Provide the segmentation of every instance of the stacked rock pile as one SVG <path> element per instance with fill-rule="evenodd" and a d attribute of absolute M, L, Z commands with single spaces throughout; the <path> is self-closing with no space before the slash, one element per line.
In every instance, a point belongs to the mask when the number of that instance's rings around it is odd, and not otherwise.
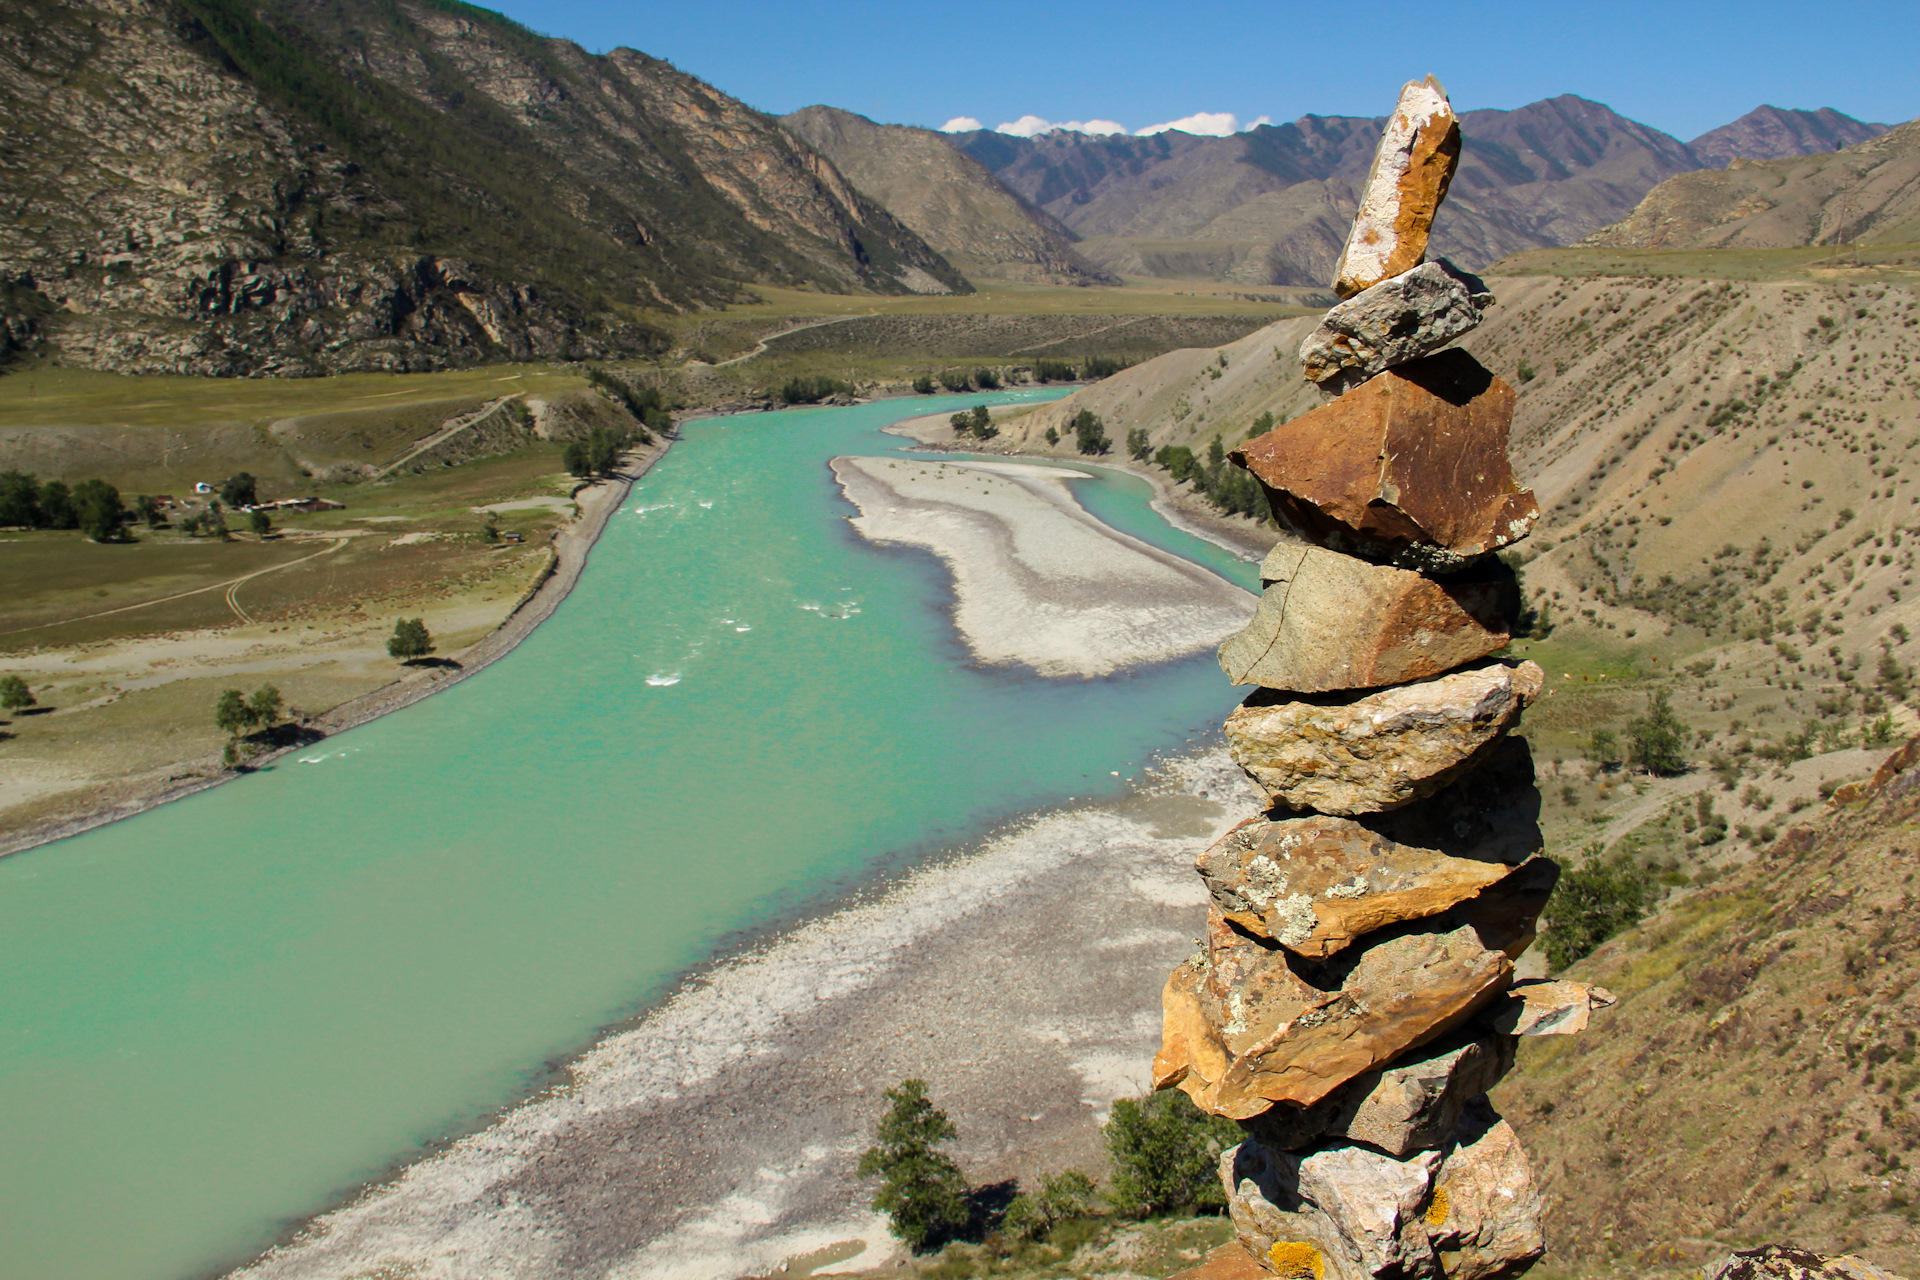
<path fill-rule="evenodd" d="M 1425 254 L 1429 230 L 1459 157 L 1460 131 L 1443 89 L 1433 79 L 1407 84 L 1385 132 L 1335 282 L 1341 301 L 1300 349 L 1306 374 L 1330 400 L 1235 451 L 1264 487 L 1277 519 L 1296 536 L 1266 557 L 1258 615 L 1220 650 L 1233 683 L 1259 687 L 1225 723 L 1232 752 L 1273 804 L 1210 847 L 1198 861 L 1212 901 L 1203 946 L 1167 983 L 1155 1087 L 1180 1087 L 1205 1111 L 1241 1122 L 1246 1140 L 1223 1156 L 1222 1171 L 1240 1244 L 1270 1271 L 1307 1280 L 1434 1276 L 1473 1280 L 1521 1273 L 1542 1253 L 1541 1209 L 1519 1141 L 1484 1096 L 1513 1064 L 1517 1036 L 1578 1032 L 1611 995 L 1575 982 L 1516 981 L 1515 970 L 1559 873 L 1541 849 L 1532 757 L 1512 731 L 1544 683 L 1536 664 L 1498 660 L 1520 600 L 1512 571 L 1490 554 L 1525 537 L 1539 514 L 1532 494 L 1517 485 L 1506 453 L 1515 393 L 1451 341 L 1476 326 L 1492 300 L 1479 280 Z"/>

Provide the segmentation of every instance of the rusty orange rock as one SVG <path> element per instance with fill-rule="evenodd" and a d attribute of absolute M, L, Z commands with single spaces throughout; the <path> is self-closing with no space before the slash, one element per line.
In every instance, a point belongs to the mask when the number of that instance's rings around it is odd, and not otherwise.
<path fill-rule="evenodd" d="M 1443 87 L 1432 77 L 1406 84 L 1384 130 L 1332 286 L 1342 300 L 1419 265 L 1424 258 L 1434 217 L 1445 196 L 1461 152 L 1460 127 Z"/>
<path fill-rule="evenodd" d="M 1391 368 L 1351 391 L 1240 446 L 1230 456 L 1260 480 L 1277 520 L 1311 543 L 1371 560 L 1430 573 L 1450 573 L 1527 535 L 1539 514 L 1534 495 L 1515 480 L 1507 452 L 1516 393 L 1464 351 L 1450 350 Z"/>

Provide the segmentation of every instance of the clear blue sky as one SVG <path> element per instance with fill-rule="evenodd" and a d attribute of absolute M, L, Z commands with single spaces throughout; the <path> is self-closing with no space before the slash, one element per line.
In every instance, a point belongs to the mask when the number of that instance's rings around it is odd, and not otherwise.
<path fill-rule="evenodd" d="M 1571 92 L 1688 140 L 1765 102 L 1784 107 L 1833 107 L 1860 118 L 1896 123 L 1920 114 L 1920 0 L 1851 4 L 1623 0 L 1614 4 L 1458 0 L 1454 3 L 1176 4 L 1122 0 L 1040 6 L 983 0 L 962 4 L 867 0 L 504 0 L 498 8 L 537 31 L 572 39 L 597 53 L 623 44 L 662 58 L 758 108 L 778 114 L 824 102 L 883 120 L 936 127 L 954 116 L 975 117 L 990 127 L 1030 113 L 1052 121 L 1112 119 L 1133 129 L 1206 111 L 1285 122 L 1306 113 L 1376 115 L 1385 111 L 1402 81 L 1431 71 L 1446 83 L 1457 109 L 1512 106 Z"/>

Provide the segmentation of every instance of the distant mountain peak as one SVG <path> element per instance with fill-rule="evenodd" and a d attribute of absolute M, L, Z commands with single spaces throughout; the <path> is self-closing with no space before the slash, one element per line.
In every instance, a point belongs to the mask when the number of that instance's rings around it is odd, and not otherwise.
<path fill-rule="evenodd" d="M 1786 109 L 1764 104 L 1736 120 L 1697 137 L 1687 144 L 1704 168 L 1725 169 L 1734 159 L 1771 160 L 1838 151 L 1888 132 L 1889 125 L 1859 121 L 1828 106 L 1816 110 Z"/>

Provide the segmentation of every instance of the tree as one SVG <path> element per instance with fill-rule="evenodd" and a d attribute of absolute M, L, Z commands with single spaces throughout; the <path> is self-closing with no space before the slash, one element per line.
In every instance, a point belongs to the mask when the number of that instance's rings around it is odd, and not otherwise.
<path fill-rule="evenodd" d="M 216 726 L 235 738 L 252 727 L 254 722 L 253 714 L 240 689 L 226 689 L 216 699 L 215 716 Z"/>
<path fill-rule="evenodd" d="M 412 662 L 433 652 L 434 646 L 429 631 L 422 618 L 397 620 L 393 635 L 387 641 L 387 649 L 390 656 L 403 662 Z"/>
<path fill-rule="evenodd" d="M 1547 924 L 1545 935 L 1548 962 L 1554 971 L 1562 970 L 1598 947 L 1609 938 L 1638 922 L 1652 904 L 1655 886 L 1648 872 L 1624 854 L 1604 859 L 1599 844 L 1589 846 L 1584 864 L 1561 874 L 1544 913 Z"/>
<path fill-rule="evenodd" d="M 1077 1169 L 1046 1177 L 1039 1192 L 1017 1194 L 1008 1205 L 1000 1225 L 1003 1234 L 1019 1240 L 1036 1240 L 1046 1235 L 1063 1222 L 1076 1218 L 1090 1217 L 1096 1212 L 1094 1183 L 1089 1176 Z"/>
<path fill-rule="evenodd" d="M 1089 410 L 1082 409 L 1074 417 L 1071 426 L 1075 434 L 1078 453 L 1089 455 L 1102 455 L 1111 451 L 1111 441 L 1105 433 L 1103 420 Z"/>
<path fill-rule="evenodd" d="M 1056 428 L 1052 426 L 1048 426 L 1044 434 L 1044 436 L 1049 446 L 1057 446 L 1060 440 L 1060 435 Z"/>
<path fill-rule="evenodd" d="M 257 508 L 249 513 L 249 524 L 252 532 L 257 536 L 264 539 L 271 533 L 273 527 L 271 518 L 268 511 Z"/>
<path fill-rule="evenodd" d="M 1177 483 L 1185 482 L 1196 474 L 1198 467 L 1197 460 L 1189 447 L 1182 445 L 1164 446 L 1154 455 L 1156 463 L 1170 472 L 1172 479 Z"/>
<path fill-rule="evenodd" d="M 257 481 L 249 472 L 241 471 L 227 478 L 220 486 L 219 494 L 222 501 L 226 506 L 236 509 L 252 505 L 257 501 Z"/>
<path fill-rule="evenodd" d="M 878 1124 L 876 1144 L 860 1156 L 859 1176 L 881 1178 L 871 1206 L 889 1216 L 893 1233 L 915 1251 L 923 1251 L 966 1224 L 970 1218 L 965 1177 L 955 1163 L 935 1146 L 956 1136 L 956 1129 L 947 1116 L 930 1103 L 923 1079 L 909 1078 L 884 1094 L 892 1106 Z"/>
<path fill-rule="evenodd" d="M 101 543 L 123 540 L 126 515 L 118 489 L 97 478 L 79 482 L 72 491 L 71 502 L 78 526 L 88 538 Z"/>
<path fill-rule="evenodd" d="M 589 479 L 592 475 L 592 466 L 591 455 L 585 441 L 573 440 L 564 445 L 563 460 L 566 471 L 577 479 Z"/>
<path fill-rule="evenodd" d="M 71 499 L 71 492 L 65 483 L 55 479 L 41 488 L 39 500 L 39 527 L 58 529 L 75 529 L 79 527 L 79 517 Z"/>
<path fill-rule="evenodd" d="M 1144 461 L 1150 456 L 1152 449 L 1148 432 L 1145 428 L 1134 428 L 1129 431 L 1126 440 L 1126 446 L 1129 454 L 1135 461 Z"/>
<path fill-rule="evenodd" d="M 247 710 L 254 724 L 260 726 L 272 726 L 283 718 L 282 696 L 275 686 L 269 684 L 259 687 L 248 701 Z"/>
<path fill-rule="evenodd" d="M 42 523 L 40 486 L 35 475 L 9 470 L 0 474 L 0 526 L 36 527 Z"/>
<path fill-rule="evenodd" d="M 976 385 L 983 390 L 993 390 L 999 387 L 1001 381 L 996 371 L 985 368 L 974 370 L 973 379 Z"/>
<path fill-rule="evenodd" d="M 497 512 L 487 511 L 484 516 L 481 531 L 481 535 L 486 543 L 493 544 L 500 542 L 501 534 L 499 516 Z"/>
<path fill-rule="evenodd" d="M 594 428 L 590 433 L 588 444 L 589 463 L 592 474 L 604 478 L 611 475 L 618 463 L 620 453 L 626 443 L 624 437 L 615 436 L 600 428 Z"/>
<path fill-rule="evenodd" d="M 161 528 L 165 523 L 164 514 L 157 500 L 150 495 L 142 494 L 136 497 L 133 508 L 135 517 L 143 522 L 150 528 Z"/>
<path fill-rule="evenodd" d="M 1683 746 L 1689 731 L 1672 709 L 1668 691 L 1662 687 L 1649 696 L 1647 715 L 1629 722 L 1627 729 L 1629 759 L 1635 766 L 1654 774 L 1669 775 L 1681 773 L 1688 769 Z"/>
<path fill-rule="evenodd" d="M 0 711 L 13 712 L 37 705 L 37 701 L 24 679 L 15 673 L 0 677 Z"/>
<path fill-rule="evenodd" d="M 1174 1212 L 1218 1210 L 1226 1204 L 1218 1173 L 1218 1158 L 1223 1150 L 1240 1142 L 1242 1135 L 1236 1124 L 1202 1113 L 1183 1093 L 1174 1091 L 1151 1094 L 1143 1099 L 1117 1099 L 1105 1132 L 1113 1173 L 1108 1194 L 1116 1209 L 1131 1216 L 1149 1216 Z"/>
<path fill-rule="evenodd" d="M 1587 751 L 1588 757 L 1601 770 L 1617 769 L 1622 762 L 1622 758 L 1617 735 L 1611 728 L 1600 727 L 1593 730 L 1589 736 Z"/>
<path fill-rule="evenodd" d="M 913 392 L 922 395 L 931 395 L 935 389 L 935 383 L 930 376 L 923 374 L 913 378 L 911 385 Z"/>

